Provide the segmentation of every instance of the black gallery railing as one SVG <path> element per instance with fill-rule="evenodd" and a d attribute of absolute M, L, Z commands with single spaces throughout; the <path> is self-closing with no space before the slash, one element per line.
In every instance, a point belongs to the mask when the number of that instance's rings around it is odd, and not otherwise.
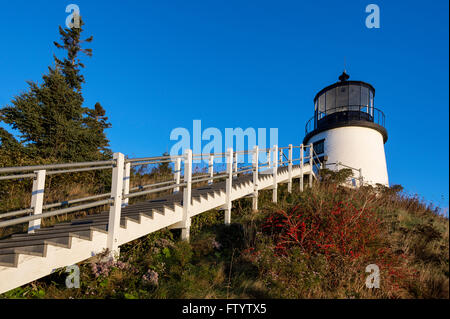
<path fill-rule="evenodd" d="M 344 123 L 354 121 L 366 121 L 374 123 L 379 125 L 385 127 L 385 117 L 384 113 L 380 110 L 374 107 L 363 106 L 357 105 L 348 105 L 350 106 L 345 106 L 328 109 L 324 112 L 319 112 L 310 119 L 307 123 L 305 127 L 305 135 L 317 129 L 330 125 L 337 123 Z"/>

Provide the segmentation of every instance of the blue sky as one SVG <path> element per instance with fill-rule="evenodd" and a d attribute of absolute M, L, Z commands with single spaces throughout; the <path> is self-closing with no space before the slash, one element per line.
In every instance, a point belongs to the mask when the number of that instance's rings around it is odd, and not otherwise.
<path fill-rule="evenodd" d="M 305 123 L 313 114 L 313 97 L 322 88 L 335 82 L 343 69 L 345 59 L 350 79 L 370 82 L 376 89 L 375 106 L 385 111 L 389 139 L 385 146 L 390 183 L 403 185 L 408 192 L 415 193 L 448 208 L 449 162 L 449 34 L 448 1 L 283 1 L 218 0 L 103 1 L 71 1 L 11 1 L 3 3 L 0 12 L 0 36 L 2 43 L 0 54 L 0 106 L 8 104 L 13 96 L 27 89 L 26 80 L 40 81 L 48 66 L 53 64 L 53 53 L 60 54 L 51 43 L 59 38 L 58 25 L 64 25 L 67 14 L 64 10 L 69 3 L 77 4 L 86 23 L 85 36 L 93 35 L 93 57 L 83 59 L 86 64 L 84 94 L 86 105 L 93 106 L 98 100 L 107 111 L 112 127 L 107 133 L 113 150 L 133 156 L 159 155 L 176 143 L 169 139 L 171 131 L 178 126 L 192 130 L 192 120 L 201 119 L 203 128 L 215 127 L 224 132 L 226 128 L 278 128 L 279 145 L 298 144 L 303 140 Z M 365 28 L 365 8 L 370 2 L 380 6 L 381 29 Z"/>

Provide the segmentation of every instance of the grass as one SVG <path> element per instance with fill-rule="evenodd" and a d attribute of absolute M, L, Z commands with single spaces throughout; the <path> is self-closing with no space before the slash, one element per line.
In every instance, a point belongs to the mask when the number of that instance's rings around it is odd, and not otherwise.
<path fill-rule="evenodd" d="M 42 279 L 3 294 L 0 298 L 231 298 L 449 298 L 449 220 L 437 214 L 436 208 L 426 205 L 417 198 L 404 195 L 396 189 L 365 187 L 355 190 L 339 187 L 332 179 L 299 193 L 297 183 L 292 194 L 287 193 L 286 185 L 279 185 L 278 204 L 271 203 L 272 191 L 260 191 L 259 212 L 252 212 L 250 199 L 241 199 L 233 202 L 232 225 L 223 226 L 223 212 L 214 210 L 193 217 L 190 243 L 181 241 L 179 230 L 162 230 L 121 246 L 120 263 L 103 263 L 96 258 L 80 263 L 80 289 L 68 289 L 65 285 L 67 274 L 62 269 Z M 368 289 L 364 283 L 368 274 L 364 270 L 368 264 L 380 265 L 380 289 Z"/>

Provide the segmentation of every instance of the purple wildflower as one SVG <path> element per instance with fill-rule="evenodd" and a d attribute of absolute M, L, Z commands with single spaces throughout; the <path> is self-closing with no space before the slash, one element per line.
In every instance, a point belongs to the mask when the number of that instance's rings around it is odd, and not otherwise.
<path fill-rule="evenodd" d="M 132 266 L 127 263 L 120 261 L 114 261 L 113 259 L 109 259 L 109 260 L 96 263 L 92 263 L 90 264 L 92 273 L 94 274 L 95 278 L 97 278 L 100 276 L 108 276 L 111 271 L 113 268 L 117 268 L 121 270 L 126 270 L 132 268 L 130 267 Z"/>
<path fill-rule="evenodd" d="M 156 286 L 158 285 L 158 280 L 159 276 L 157 272 L 150 269 L 149 269 L 146 274 L 143 275 L 142 279 L 144 283 Z"/>

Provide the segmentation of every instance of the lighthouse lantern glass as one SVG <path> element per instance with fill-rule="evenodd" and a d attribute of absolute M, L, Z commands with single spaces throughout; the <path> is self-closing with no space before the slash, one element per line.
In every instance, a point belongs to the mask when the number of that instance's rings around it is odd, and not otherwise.
<path fill-rule="evenodd" d="M 323 94 L 319 97 L 318 101 L 319 99 L 319 113 L 324 112 L 322 113 L 326 113 L 325 95 L 326 94 Z"/>
<path fill-rule="evenodd" d="M 348 106 L 348 90 L 347 86 L 342 86 L 337 88 L 336 105 L 337 108 L 331 112 L 329 113 L 333 113 L 337 111 L 337 110 L 341 111 L 345 110 L 343 109 Z"/>
<path fill-rule="evenodd" d="M 306 132 L 341 122 L 360 121 L 365 121 L 372 122 L 384 127 L 385 121 L 383 112 L 375 107 L 374 102 L 375 89 L 370 84 L 360 81 L 347 81 L 348 77 L 341 76 L 339 81 L 321 90 L 314 98 L 314 115 L 307 124 Z"/>
<path fill-rule="evenodd" d="M 369 104 L 369 89 L 367 87 L 363 87 L 362 85 L 361 90 L 361 106 L 363 106 L 367 108 Z M 367 111 L 367 109 L 363 109 L 360 111 Z"/>
<path fill-rule="evenodd" d="M 360 101 L 361 95 L 361 86 L 354 85 L 350 85 L 349 96 L 349 102 L 350 110 L 359 110 Z"/>
<path fill-rule="evenodd" d="M 335 88 L 334 88 L 327 91 L 326 92 L 326 108 L 327 110 L 331 110 L 335 109 L 336 105 L 336 98 Z"/>

